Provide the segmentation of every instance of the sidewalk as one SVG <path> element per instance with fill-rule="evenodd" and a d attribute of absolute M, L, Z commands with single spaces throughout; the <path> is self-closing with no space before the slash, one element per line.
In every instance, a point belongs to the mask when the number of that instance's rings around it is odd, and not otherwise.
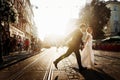
<path fill-rule="evenodd" d="M 73 54 L 71 55 L 67 58 L 61 61 L 62 62 L 58 64 L 59 68 L 58 70 L 56 69 L 55 68 L 53 78 L 57 80 L 119 80 L 120 78 L 119 73 L 120 75 L 120 52 L 112 52 L 104 51 L 96 50 L 94 51 L 95 55 L 95 60 L 96 66 L 95 64 L 93 69 L 91 69 L 85 70 L 81 72 L 79 72 L 79 69 L 77 64 L 75 55 Z M 66 78 L 65 76 L 66 74 Z"/>
<path fill-rule="evenodd" d="M 21 52 L 22 53 L 16 52 L 9 53 L 11 54 L 5 57 L 4 58 L 3 60 L 5 61 L 1 64 L 0 65 L 0 69 L 2 69 L 6 67 L 16 63 L 30 57 L 34 55 L 25 51 L 21 51 Z"/>

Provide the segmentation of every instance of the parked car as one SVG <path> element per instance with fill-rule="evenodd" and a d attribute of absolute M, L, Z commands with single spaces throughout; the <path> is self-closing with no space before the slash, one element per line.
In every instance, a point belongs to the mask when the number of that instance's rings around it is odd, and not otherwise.
<path fill-rule="evenodd" d="M 114 51 L 120 51 L 120 36 L 114 36 L 112 37 L 106 38 L 101 40 L 98 42 L 96 41 L 93 46 L 93 49 L 101 50 Z"/>

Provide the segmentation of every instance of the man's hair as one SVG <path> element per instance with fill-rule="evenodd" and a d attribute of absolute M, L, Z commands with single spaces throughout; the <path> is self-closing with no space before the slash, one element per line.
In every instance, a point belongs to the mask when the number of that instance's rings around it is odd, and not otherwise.
<path fill-rule="evenodd" d="M 81 23 L 80 28 L 86 27 L 86 24 L 82 24 Z"/>

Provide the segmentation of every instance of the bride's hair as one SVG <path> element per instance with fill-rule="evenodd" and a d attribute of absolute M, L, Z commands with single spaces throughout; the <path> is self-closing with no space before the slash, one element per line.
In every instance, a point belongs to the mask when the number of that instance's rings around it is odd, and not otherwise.
<path fill-rule="evenodd" d="M 92 34 L 93 30 L 92 27 L 88 27 L 86 30 L 87 32 Z"/>

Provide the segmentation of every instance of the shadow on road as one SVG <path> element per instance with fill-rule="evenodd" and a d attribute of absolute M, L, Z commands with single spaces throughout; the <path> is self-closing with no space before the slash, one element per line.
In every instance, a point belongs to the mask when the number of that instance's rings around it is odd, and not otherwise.
<path fill-rule="evenodd" d="M 106 74 L 103 70 L 97 69 L 96 70 L 90 69 L 85 70 L 81 72 L 79 72 L 79 69 L 75 68 L 73 68 L 75 71 L 80 73 L 85 79 L 86 80 L 116 80 L 110 76 L 111 75 Z"/>

